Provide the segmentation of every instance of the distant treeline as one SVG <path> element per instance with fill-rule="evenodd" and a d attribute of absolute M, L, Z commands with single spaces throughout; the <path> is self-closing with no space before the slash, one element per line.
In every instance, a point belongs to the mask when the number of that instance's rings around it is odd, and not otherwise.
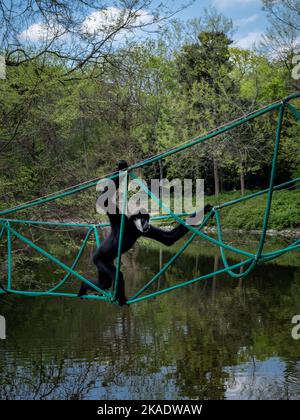
<path fill-rule="evenodd" d="M 79 65 L 65 77 L 65 67 L 71 59 L 60 54 L 36 54 L 34 59 L 21 59 L 16 63 L 12 63 L 13 53 L 7 61 L 7 79 L 0 81 L 0 186 L 1 208 L 18 201 L 27 200 L 111 171 L 118 159 L 126 159 L 131 163 L 160 152 L 283 97 L 298 88 L 291 77 L 292 67 L 292 51 L 282 54 L 270 54 L 270 47 L 275 40 L 270 29 L 263 48 L 253 51 L 238 48 L 232 44 L 232 22 L 210 10 L 201 18 L 184 24 L 176 21 L 170 23 L 156 35 L 128 41 L 95 60 Z M 206 194 L 217 194 L 225 191 L 265 188 L 268 183 L 276 128 L 277 114 L 273 112 L 227 134 L 148 167 L 143 172 L 143 177 L 194 178 L 205 178 Z M 279 158 L 277 184 L 299 176 L 300 153 L 299 148 L 300 125 L 288 113 L 285 119 Z M 270 13 L 272 5 L 265 1 Z"/>

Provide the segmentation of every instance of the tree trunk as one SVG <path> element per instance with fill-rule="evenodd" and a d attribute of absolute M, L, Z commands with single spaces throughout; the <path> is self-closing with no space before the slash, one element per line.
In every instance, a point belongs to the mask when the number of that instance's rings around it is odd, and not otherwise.
<path fill-rule="evenodd" d="M 214 157 L 213 159 L 213 164 L 214 176 L 215 194 L 216 198 L 219 195 L 220 191 L 220 185 L 219 174 L 218 163 L 216 159 Z"/>
<path fill-rule="evenodd" d="M 88 160 L 87 149 L 86 144 L 85 137 L 83 138 L 84 152 L 84 159 L 86 170 L 87 175 L 89 173 Z"/>
<path fill-rule="evenodd" d="M 218 172 L 219 176 L 219 183 L 220 187 L 218 188 L 220 188 L 220 192 L 223 192 L 224 190 L 224 180 L 222 168 L 219 168 Z"/>
<path fill-rule="evenodd" d="M 240 168 L 240 182 L 241 194 L 244 195 L 245 193 L 245 176 L 244 163 L 245 162 L 241 161 Z"/>
<path fill-rule="evenodd" d="M 159 160 L 159 167 L 160 179 L 163 179 L 164 174 L 163 173 L 163 168 L 164 170 L 163 165 L 163 164 L 162 160 Z"/>

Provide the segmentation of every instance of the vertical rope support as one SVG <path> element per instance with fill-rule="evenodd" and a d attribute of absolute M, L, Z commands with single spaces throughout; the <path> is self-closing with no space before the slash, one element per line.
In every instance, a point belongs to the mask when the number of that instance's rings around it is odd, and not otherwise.
<path fill-rule="evenodd" d="M 263 221 L 263 225 L 259 244 L 258 249 L 256 255 L 256 260 L 260 259 L 265 243 L 266 235 L 270 213 L 273 194 L 274 188 L 274 182 L 276 174 L 277 164 L 281 135 L 283 120 L 286 104 L 284 101 L 281 106 L 279 111 L 277 128 L 276 133 L 276 137 L 273 155 L 271 172 L 269 184 L 269 189 L 267 199 L 266 207 Z"/>
<path fill-rule="evenodd" d="M 93 226 L 93 230 L 95 238 L 97 248 L 101 247 L 100 246 L 100 239 L 97 227 L 94 224 Z"/>
<path fill-rule="evenodd" d="M 112 299 L 113 302 L 114 300 L 115 302 L 117 293 L 119 281 L 120 273 L 121 258 L 122 252 L 123 237 L 125 221 L 125 215 L 127 207 L 128 182 L 128 171 L 124 171 L 119 173 L 119 179 L 124 173 L 124 194 L 122 203 L 121 214 L 121 218 L 120 231 L 118 245 L 118 252 L 116 264 L 116 274 L 114 284 L 114 289 Z"/>

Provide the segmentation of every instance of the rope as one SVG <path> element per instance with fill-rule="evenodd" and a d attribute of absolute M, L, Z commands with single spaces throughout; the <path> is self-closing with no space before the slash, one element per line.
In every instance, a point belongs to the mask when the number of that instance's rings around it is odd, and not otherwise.
<path fill-rule="evenodd" d="M 287 109 L 296 120 L 300 122 L 300 112 L 289 102 L 300 97 L 299 91 L 281 100 L 241 117 L 228 124 L 222 125 L 204 135 L 195 137 L 189 141 L 176 146 L 166 151 L 147 158 L 130 166 L 126 173 L 126 183 L 125 196 L 122 207 L 122 212 L 114 286 L 112 293 L 108 291 L 104 291 L 84 276 L 76 271 L 76 267 L 92 234 L 94 235 L 97 247 L 101 246 L 98 228 L 106 228 L 110 224 L 104 223 L 93 224 L 87 223 L 57 222 L 38 221 L 0 218 L 0 241 L 6 233 L 7 240 L 7 287 L 0 283 L 0 294 L 9 293 L 27 296 L 60 296 L 77 297 L 77 294 L 58 291 L 67 281 L 72 276 L 89 285 L 98 294 L 86 295 L 82 298 L 104 300 L 113 303 L 117 303 L 117 291 L 120 274 L 125 215 L 125 210 L 127 203 L 128 177 L 135 179 L 148 196 L 158 204 L 160 209 L 165 210 L 169 215 L 152 217 L 151 220 L 164 220 L 171 218 L 186 227 L 192 234 L 186 242 L 168 262 L 162 267 L 158 273 L 130 298 L 127 303 L 130 304 L 157 296 L 214 276 L 225 273 L 234 278 L 246 277 L 260 263 L 270 261 L 286 253 L 300 248 L 300 239 L 282 249 L 263 253 L 274 191 L 291 187 L 300 181 L 300 177 L 274 186 L 284 116 Z M 157 197 L 144 184 L 135 173 L 135 170 L 175 154 L 227 132 L 274 110 L 278 110 L 278 118 L 269 184 L 267 189 L 215 206 L 205 218 L 198 228 L 189 225 L 181 218 L 190 215 L 184 214 L 179 215 L 174 213 Z M 34 249 L 66 271 L 66 275 L 53 287 L 46 291 L 23 291 L 14 289 L 12 285 L 12 237 L 16 237 L 24 243 Z M 258 247 L 255 253 L 251 253 L 224 242 L 222 232 L 220 209 L 231 206 L 267 193 L 266 205 Z M 200 237 L 219 248 L 224 268 L 152 293 L 144 294 L 155 281 L 159 279 L 178 257 L 183 253 L 196 237 Z M 86 228 L 87 232 L 75 259 L 70 268 L 20 233 L 11 225 L 34 225 L 38 227 L 42 225 L 76 228 Z M 114 179 L 120 175 L 116 172 L 112 172 L 103 177 L 99 177 L 38 198 L 0 212 L 0 216 L 6 216 L 13 213 L 71 195 L 92 187 L 105 179 Z M 206 234 L 201 230 L 215 217 L 217 227 L 217 239 Z M 231 251 L 244 258 L 241 262 L 231 265 L 227 261 L 226 251 Z M 243 272 L 235 272 L 234 270 L 244 268 Z"/>

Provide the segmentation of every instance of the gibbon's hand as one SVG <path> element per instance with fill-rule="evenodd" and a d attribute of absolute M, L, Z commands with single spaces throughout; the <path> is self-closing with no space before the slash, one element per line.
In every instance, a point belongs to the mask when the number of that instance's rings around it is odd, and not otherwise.
<path fill-rule="evenodd" d="M 194 212 L 189 218 L 195 219 L 193 223 L 189 223 L 192 224 L 190 225 L 195 227 L 199 226 L 202 221 L 203 220 L 199 220 L 200 212 Z M 206 204 L 203 211 L 204 213 L 204 215 L 208 213 L 212 210 L 213 207 L 210 204 Z"/>
<path fill-rule="evenodd" d="M 128 164 L 127 161 L 123 160 L 119 160 L 121 161 L 118 161 L 117 166 L 117 171 L 127 170 L 126 169 L 128 168 Z"/>

